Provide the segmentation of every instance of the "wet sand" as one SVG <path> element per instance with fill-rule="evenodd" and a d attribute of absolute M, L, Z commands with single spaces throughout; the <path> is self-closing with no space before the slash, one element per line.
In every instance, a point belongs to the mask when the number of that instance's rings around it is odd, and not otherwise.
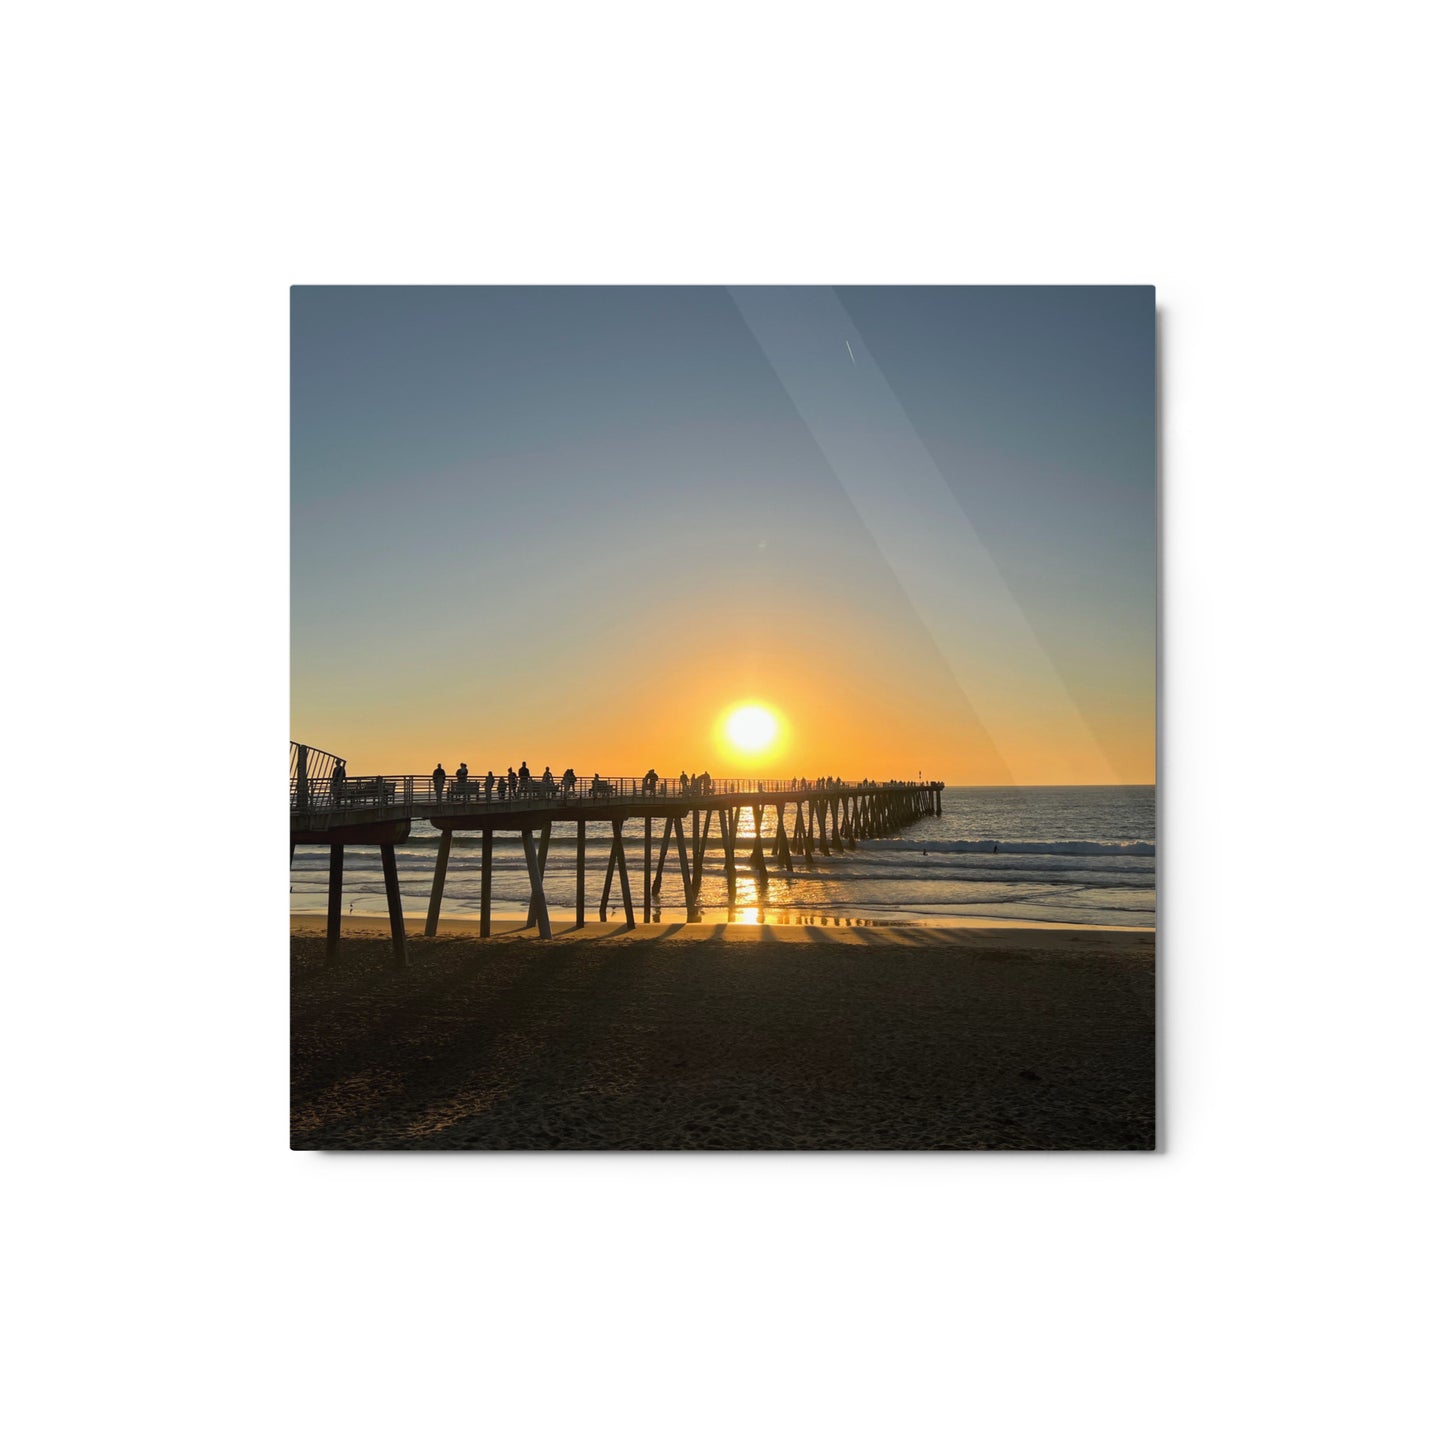
<path fill-rule="evenodd" d="M 445 922 L 437 939 L 409 938 L 410 966 L 394 970 L 384 922 L 348 918 L 339 959 L 326 965 L 320 921 L 298 919 L 292 936 L 293 1148 L 314 1149 L 1152 1149 L 1154 1144 L 1154 932 L 1001 927 L 853 928 L 662 924 L 626 933 L 612 924 L 560 929 L 549 944 L 509 923 L 491 941 L 476 938 L 475 923 Z"/>

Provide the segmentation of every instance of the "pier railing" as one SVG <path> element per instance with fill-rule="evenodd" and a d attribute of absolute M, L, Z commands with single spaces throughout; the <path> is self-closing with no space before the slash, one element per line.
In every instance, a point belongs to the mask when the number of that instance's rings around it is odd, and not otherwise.
<path fill-rule="evenodd" d="M 446 774 L 440 781 L 432 775 L 349 774 L 344 777 L 320 776 L 311 767 L 302 772 L 292 768 L 290 803 L 292 814 L 359 809 L 406 810 L 409 814 L 515 810 L 528 807 L 553 808 L 591 804 L 672 802 L 689 803 L 730 797 L 891 789 L 906 791 L 928 786 L 919 782 L 766 778 L 669 779 L 595 774 L 570 780 L 535 776 L 524 782 L 493 774 L 490 785 L 486 776 Z"/>

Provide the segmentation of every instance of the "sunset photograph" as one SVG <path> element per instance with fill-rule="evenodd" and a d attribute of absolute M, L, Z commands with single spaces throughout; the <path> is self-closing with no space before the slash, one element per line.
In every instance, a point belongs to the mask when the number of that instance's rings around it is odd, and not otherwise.
<path fill-rule="evenodd" d="M 293 287 L 291 294 L 291 743 L 292 1147 L 299 1149 L 1153 1149 L 1154 1141 L 1156 428 L 1154 290 L 1146 286 Z"/>

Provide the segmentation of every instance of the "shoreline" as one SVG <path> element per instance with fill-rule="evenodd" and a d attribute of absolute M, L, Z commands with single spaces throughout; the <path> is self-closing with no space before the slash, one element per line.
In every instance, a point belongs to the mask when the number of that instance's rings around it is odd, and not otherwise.
<path fill-rule="evenodd" d="M 977 916 L 964 918 L 916 919 L 877 919 L 810 917 L 805 921 L 756 922 L 748 921 L 687 923 L 679 919 L 640 924 L 628 931 L 618 909 L 614 910 L 616 917 L 603 924 L 592 918 L 578 931 L 569 911 L 566 921 L 553 918 L 553 941 L 628 935 L 638 939 L 662 936 L 716 940 L 774 938 L 783 942 L 807 941 L 822 936 L 844 942 L 848 934 L 880 933 L 897 943 L 910 934 L 990 933 L 994 934 L 1027 933 L 1099 934 L 1155 938 L 1154 926 L 1076 923 Z M 341 924 L 343 936 L 390 936 L 386 914 L 343 914 Z M 493 914 L 492 938 L 524 935 L 537 942 L 535 928 L 527 928 L 524 914 Z M 443 915 L 438 922 L 438 936 L 479 938 L 476 915 Z M 291 912 L 290 933 L 296 937 L 325 935 L 325 913 Z M 426 916 L 403 913 L 408 938 L 421 936 Z"/>

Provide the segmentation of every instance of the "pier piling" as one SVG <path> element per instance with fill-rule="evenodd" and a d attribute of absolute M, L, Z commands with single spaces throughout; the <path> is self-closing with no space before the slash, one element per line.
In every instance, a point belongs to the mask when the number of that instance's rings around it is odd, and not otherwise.
<path fill-rule="evenodd" d="M 398 966 L 405 965 L 407 959 L 405 930 L 394 843 L 382 843 L 380 850 L 392 941 L 393 961 Z"/>
<path fill-rule="evenodd" d="M 328 960 L 334 959 L 339 948 L 340 934 L 341 902 L 344 861 L 344 845 L 337 843 L 331 845 L 329 868 L 326 956 Z"/>
<path fill-rule="evenodd" d="M 444 830 L 440 835 L 437 860 L 424 932 L 427 937 L 435 937 L 442 902 L 443 892 L 452 840 L 452 830 Z"/>

